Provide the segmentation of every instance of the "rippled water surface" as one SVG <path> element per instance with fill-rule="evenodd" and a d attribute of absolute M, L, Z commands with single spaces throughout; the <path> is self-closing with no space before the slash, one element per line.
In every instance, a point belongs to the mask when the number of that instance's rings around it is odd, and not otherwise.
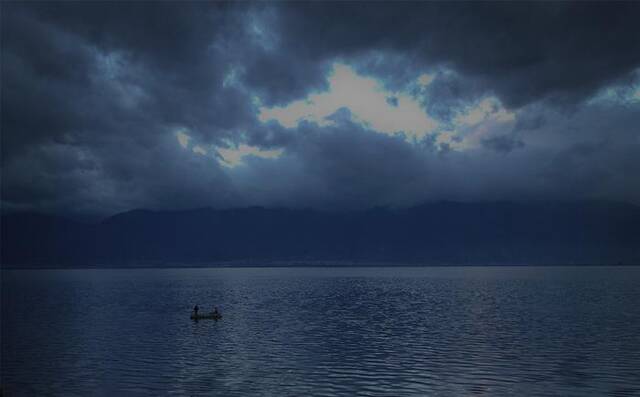
<path fill-rule="evenodd" d="M 209 395 L 324 396 L 483 395 L 640 396 L 640 267 L 498 267 L 386 268 L 255 268 L 128 270 L 8 270 L 2 272 L 2 332 L 1 383 L 6 395 Z M 195 303 L 205 310 L 217 303 L 225 317 L 220 321 L 190 321 L 188 312 Z"/>

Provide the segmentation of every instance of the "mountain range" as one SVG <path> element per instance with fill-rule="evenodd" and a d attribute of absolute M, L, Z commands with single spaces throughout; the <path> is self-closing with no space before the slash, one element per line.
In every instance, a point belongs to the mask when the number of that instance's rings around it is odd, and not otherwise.
<path fill-rule="evenodd" d="M 479 202 L 473 203 L 445 202 L 429 203 L 408 208 L 375 208 L 366 210 L 338 211 L 255 207 L 219 210 L 210 208 L 175 211 L 132 210 L 95 222 L 84 222 L 59 216 L 33 213 L 4 214 L 1 219 L 1 262 L 4 267 L 187 266 L 289 264 L 406 264 L 441 265 L 510 264 L 640 264 L 640 207 L 632 204 L 594 201 L 547 202 Z"/>

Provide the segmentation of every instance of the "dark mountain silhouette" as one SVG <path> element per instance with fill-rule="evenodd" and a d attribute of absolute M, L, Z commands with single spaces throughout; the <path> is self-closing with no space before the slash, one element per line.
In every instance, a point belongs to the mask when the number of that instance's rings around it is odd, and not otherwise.
<path fill-rule="evenodd" d="M 282 263 L 313 263 L 317 261 L 329 261 L 347 263 L 484 264 L 585 264 L 640 263 L 640 207 L 628 204 L 587 201 L 584 202 L 482 203 L 440 202 L 403 209 L 378 208 L 360 211 L 325 212 L 316 210 L 248 208 L 223 210 L 203 209 L 180 211 L 135 210 L 110 217 L 98 223 L 83 223 L 55 216 L 27 213 L 3 215 L 1 224 L 2 262 L 4 266 L 99 266 L 210 265 L 228 262 L 247 264 Z"/>

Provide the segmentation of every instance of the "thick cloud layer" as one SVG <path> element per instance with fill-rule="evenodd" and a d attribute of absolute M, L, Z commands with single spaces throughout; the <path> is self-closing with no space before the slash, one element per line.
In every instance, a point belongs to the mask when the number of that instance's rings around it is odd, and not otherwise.
<path fill-rule="evenodd" d="M 133 208 L 183 208 L 205 206 L 275 205 L 331 208 L 410 205 L 426 200 L 610 199 L 639 203 L 640 141 L 640 5 L 636 3 L 279 3 L 275 4 L 213 3 L 29 3 L 2 3 L 1 124 L 2 210 L 22 209 L 84 214 L 107 214 Z M 315 111 L 313 98 L 326 98 L 340 108 L 333 114 L 290 121 L 260 118 L 270 108 L 295 116 L 294 104 L 304 112 Z M 361 90 L 358 79 L 367 79 L 378 101 L 374 112 L 363 95 L 345 98 L 345 87 Z M 337 67 L 350 71 L 350 81 L 332 79 Z M 406 126 L 411 117 L 429 121 L 428 125 Z M 398 118 L 408 108 L 414 113 Z"/>

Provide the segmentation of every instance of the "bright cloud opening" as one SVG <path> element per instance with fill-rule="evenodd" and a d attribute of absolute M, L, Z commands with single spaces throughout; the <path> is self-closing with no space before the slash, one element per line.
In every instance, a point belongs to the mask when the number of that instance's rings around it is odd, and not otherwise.
<path fill-rule="evenodd" d="M 329 91 L 313 94 L 304 99 L 293 102 L 286 106 L 269 108 L 259 107 L 259 119 L 263 122 L 275 120 L 285 127 L 290 128 L 296 127 L 301 121 L 310 121 L 322 126 L 327 126 L 335 123 L 329 117 L 339 109 L 344 107 L 349 109 L 354 121 L 381 133 L 394 134 L 402 131 L 410 137 L 420 138 L 433 131 L 438 127 L 438 122 L 430 117 L 415 98 L 404 92 L 393 92 L 385 90 L 382 84 L 376 79 L 358 75 L 352 68 L 344 64 L 336 63 L 328 78 L 329 84 Z M 418 80 L 426 83 L 426 75 L 422 75 Z M 388 100 L 394 98 L 393 102 Z"/>
<path fill-rule="evenodd" d="M 245 156 L 253 156 L 261 158 L 270 159 L 278 158 L 282 154 L 283 150 L 282 149 L 266 150 L 244 144 L 241 144 L 236 147 L 224 148 L 218 148 L 216 149 L 222 160 L 221 164 L 228 167 L 235 167 L 242 164 Z"/>
<path fill-rule="evenodd" d="M 479 102 L 468 107 L 458 114 L 453 121 L 455 126 L 473 126 L 488 120 L 492 120 L 498 122 L 509 122 L 515 120 L 515 113 L 507 111 L 496 97 L 487 97 Z"/>
<path fill-rule="evenodd" d="M 436 142 L 442 144 L 446 144 L 450 149 L 459 151 L 472 149 L 480 147 L 483 140 L 500 134 L 504 134 L 510 131 L 515 123 L 516 119 L 515 112 L 510 111 L 505 108 L 497 97 L 486 97 L 479 101 L 461 109 L 453 119 L 451 129 L 446 131 L 439 131 Z"/>

